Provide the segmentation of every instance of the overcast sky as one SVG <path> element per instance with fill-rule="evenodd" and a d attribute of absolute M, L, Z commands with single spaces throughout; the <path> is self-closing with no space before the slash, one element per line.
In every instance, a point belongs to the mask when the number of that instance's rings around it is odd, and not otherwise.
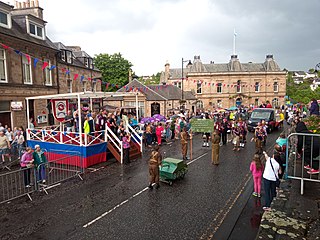
<path fill-rule="evenodd" d="M 164 70 L 164 64 L 168 61 L 172 68 L 181 68 L 181 58 L 193 60 L 194 55 L 200 55 L 203 63 L 208 63 L 212 60 L 216 63 L 227 63 L 233 51 L 233 33 L 236 28 L 236 52 L 241 62 L 264 62 L 266 54 L 273 54 L 281 69 L 286 68 L 290 70 L 308 70 L 320 62 L 320 0 L 270 0 L 266 1 L 256 0 L 40 0 L 40 5 L 44 10 L 44 18 L 48 23 L 46 28 L 47 34 L 52 41 L 60 41 L 67 45 L 77 45 L 92 56 L 101 53 L 115 54 L 119 52 L 134 65 L 133 69 L 138 76 L 145 75 L 150 75 Z"/>

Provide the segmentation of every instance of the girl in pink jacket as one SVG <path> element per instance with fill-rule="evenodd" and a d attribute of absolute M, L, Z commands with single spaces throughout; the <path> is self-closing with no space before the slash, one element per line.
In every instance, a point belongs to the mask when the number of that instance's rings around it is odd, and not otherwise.
<path fill-rule="evenodd" d="M 250 170 L 252 173 L 253 178 L 254 182 L 254 189 L 253 196 L 261 197 L 261 183 L 263 171 L 263 166 L 261 162 L 260 157 L 258 154 L 255 154 L 253 159 L 250 165 Z"/>

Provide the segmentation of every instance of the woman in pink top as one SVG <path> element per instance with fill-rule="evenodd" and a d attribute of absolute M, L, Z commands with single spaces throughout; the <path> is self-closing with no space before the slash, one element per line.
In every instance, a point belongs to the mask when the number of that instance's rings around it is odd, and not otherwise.
<path fill-rule="evenodd" d="M 27 146 L 26 150 L 22 156 L 20 160 L 20 165 L 22 170 L 23 168 L 24 180 L 25 187 L 30 187 L 30 180 L 31 172 L 30 167 L 34 160 L 33 159 L 32 148 L 28 147 Z"/>
<path fill-rule="evenodd" d="M 256 196 L 261 197 L 261 183 L 263 171 L 263 166 L 261 162 L 260 157 L 258 154 L 255 154 L 250 166 L 250 170 L 252 173 L 253 178 L 254 182 L 254 189 L 253 196 Z"/>
<path fill-rule="evenodd" d="M 156 127 L 156 132 L 157 140 L 159 147 L 161 144 L 161 137 L 162 133 L 164 130 L 163 126 L 162 128 L 162 123 L 158 123 L 160 124 Z"/>

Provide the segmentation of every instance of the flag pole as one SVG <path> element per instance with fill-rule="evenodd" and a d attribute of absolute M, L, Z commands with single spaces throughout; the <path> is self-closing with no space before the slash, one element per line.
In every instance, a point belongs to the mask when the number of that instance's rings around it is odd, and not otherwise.
<path fill-rule="evenodd" d="M 237 35 L 234 27 L 234 32 L 233 36 L 234 34 L 233 39 L 233 55 L 237 54 L 236 53 L 236 35 Z"/>

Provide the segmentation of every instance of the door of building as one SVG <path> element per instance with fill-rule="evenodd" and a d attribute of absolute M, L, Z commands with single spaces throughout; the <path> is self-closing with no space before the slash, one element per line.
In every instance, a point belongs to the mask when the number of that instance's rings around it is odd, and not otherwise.
<path fill-rule="evenodd" d="M 7 125 L 12 128 L 11 123 L 11 112 L 0 112 L 0 122 L 2 125 L 3 126 Z"/>
<path fill-rule="evenodd" d="M 151 116 L 155 115 L 156 114 L 160 114 L 160 104 L 155 102 L 151 104 Z"/>

